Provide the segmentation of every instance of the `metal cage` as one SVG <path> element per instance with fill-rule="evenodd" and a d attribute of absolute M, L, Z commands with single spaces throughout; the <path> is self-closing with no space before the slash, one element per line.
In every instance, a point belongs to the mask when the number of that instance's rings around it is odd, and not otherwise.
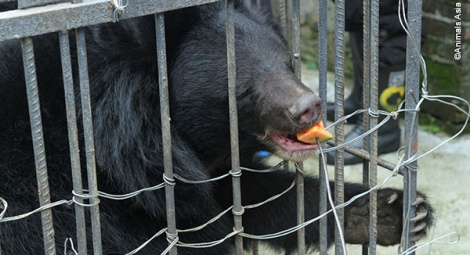
<path fill-rule="evenodd" d="M 54 203 L 49 196 L 47 171 L 37 84 L 33 46 L 31 37 L 54 32 L 59 34 L 65 94 L 74 191 L 78 195 L 83 194 L 78 146 L 76 110 L 72 76 L 68 31 L 75 30 L 77 43 L 83 125 L 85 138 L 87 178 L 90 191 L 89 207 L 93 240 L 86 240 L 84 197 L 76 196 L 75 210 L 76 214 L 78 254 L 86 254 L 86 242 L 93 242 L 93 254 L 102 254 L 99 201 L 94 153 L 93 128 L 89 91 L 86 48 L 83 27 L 151 14 L 155 15 L 157 41 L 162 129 L 164 140 L 165 177 L 169 180 L 173 180 L 169 108 L 164 18 L 163 13 L 170 10 L 209 3 L 218 0 L 130 0 L 123 13 L 117 4 L 122 1 L 104 0 L 77 0 L 71 1 L 49 0 L 17 0 L 19 9 L 0 13 L 0 40 L 16 39 L 21 40 L 34 148 L 37 177 L 41 206 L 46 206 L 41 212 L 45 254 L 57 254 L 55 243 L 63 240 L 55 240 L 51 213 Z M 243 231 L 239 175 L 241 171 L 239 162 L 237 113 L 235 93 L 235 54 L 234 42 L 235 34 L 233 16 L 234 0 L 226 0 L 227 27 L 228 81 L 232 159 L 234 231 Z M 377 113 L 378 91 L 378 30 L 379 0 L 364 0 L 364 94 L 364 107 Z M 335 203 L 341 205 L 344 201 L 344 175 L 343 152 L 347 151 L 364 158 L 364 182 L 371 187 L 377 185 L 377 165 L 392 170 L 395 166 L 377 157 L 377 131 L 365 140 L 364 151 L 348 147 L 337 149 L 335 165 Z M 344 26 L 345 0 L 335 0 L 335 57 L 335 84 L 336 118 L 343 117 L 344 89 Z M 300 77 L 300 0 L 277 0 L 281 11 L 280 28 L 290 41 L 293 62 L 296 75 Z M 318 0 L 319 6 L 319 50 L 318 54 L 320 97 L 326 98 L 327 84 L 327 4 L 329 0 Z M 412 109 L 417 105 L 412 95 L 419 90 L 419 50 L 414 43 L 408 42 L 406 67 L 406 107 Z M 177 246 L 172 246 L 177 234 L 174 212 L 175 206 L 172 183 L 162 179 L 165 183 L 168 223 L 169 254 L 177 254 Z M 377 193 L 373 190 L 370 194 L 370 245 L 363 249 L 364 254 L 376 254 Z M 417 166 L 415 162 L 400 170 L 404 181 L 405 201 L 413 201 L 416 196 L 416 172 L 411 170 Z M 410 141 L 405 153 L 409 158 L 418 150 L 415 114 L 407 112 L 405 122 L 406 137 Z M 410 33 L 421 34 L 421 0 L 408 1 L 408 13 L 410 17 Z M 304 223 L 303 181 L 302 164 L 297 165 L 297 224 Z M 326 218 L 320 220 L 320 254 L 327 254 L 326 227 Z M 305 232 L 302 227 L 298 232 L 298 254 L 305 254 Z M 327 212 L 327 199 L 325 181 L 321 181 L 321 212 Z M 344 140 L 344 128 L 342 123 L 335 128 L 336 144 L 342 144 Z M 235 234 L 235 254 L 243 254 L 243 237 Z M 377 118 L 370 118 L 369 113 L 364 113 L 366 131 L 377 125 Z M 336 228 L 335 254 L 342 254 L 341 241 Z M 406 203 L 403 213 L 415 214 L 414 208 Z M 411 247 L 414 243 L 405 235 L 404 249 Z M 323 162 L 319 162 L 320 178 L 325 179 Z M 405 224 L 404 232 L 409 233 L 410 224 Z M 338 209 L 339 219 L 343 217 L 342 209 Z M 9 2 L 14 0 L 0 0 L 0 3 Z M 322 116 L 326 123 L 326 111 Z M 326 99 L 322 106 L 326 110 Z M 255 246 L 254 253 L 259 253 Z"/>

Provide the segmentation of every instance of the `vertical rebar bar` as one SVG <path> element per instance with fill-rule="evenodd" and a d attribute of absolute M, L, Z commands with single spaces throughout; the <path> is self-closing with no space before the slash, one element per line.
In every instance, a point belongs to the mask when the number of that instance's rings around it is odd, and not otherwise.
<path fill-rule="evenodd" d="M 76 31 L 77 57 L 78 61 L 80 88 L 82 115 L 85 149 L 88 187 L 89 193 L 91 197 L 90 200 L 90 210 L 91 220 L 92 236 L 93 250 L 95 255 L 102 255 L 101 229 L 99 207 L 98 189 L 97 184 L 95 151 L 93 127 L 91 103 L 88 69 L 85 33 L 84 29 L 78 28 Z"/>
<path fill-rule="evenodd" d="M 281 32 L 284 37 L 286 37 L 287 33 L 287 27 L 286 8 L 286 0 L 278 0 L 279 10 L 279 27 Z"/>
<path fill-rule="evenodd" d="M 160 105 L 162 128 L 162 143 L 164 166 L 164 174 L 168 180 L 173 180 L 172 146 L 169 101 L 168 79 L 166 53 L 165 28 L 164 13 L 159 13 L 155 15 L 156 39 L 158 70 Z M 167 239 L 170 245 L 177 237 L 174 189 L 174 184 L 165 181 L 165 192 L 166 204 L 167 224 L 168 228 L 167 233 Z M 177 249 L 174 245 L 168 253 L 173 255 L 177 254 Z"/>
<path fill-rule="evenodd" d="M 231 166 L 233 196 L 234 231 L 242 231 L 243 228 L 242 223 L 242 217 L 243 209 L 241 203 L 241 187 L 240 182 L 241 172 L 239 158 L 238 126 L 238 118 L 236 92 L 236 68 L 235 45 L 235 35 L 234 12 L 234 0 L 225 0 L 226 16 L 226 29 L 227 51 L 228 92 L 229 106 L 230 133 L 231 151 Z M 235 237 L 235 253 L 238 255 L 243 255 L 243 240 L 241 236 L 237 235 Z"/>
<path fill-rule="evenodd" d="M 40 104 L 38 90 L 33 44 L 32 38 L 29 37 L 21 39 L 21 44 L 25 77 L 26 89 L 27 95 L 33 146 L 36 172 L 40 207 L 51 203 L 50 196 L 44 140 Z M 56 254 L 53 222 L 51 209 L 41 210 L 41 219 L 45 254 Z"/>
<path fill-rule="evenodd" d="M 305 194 L 304 175 L 303 166 L 303 162 L 296 162 L 296 189 L 297 221 L 297 226 L 305 222 L 305 199 L 304 201 Z M 305 228 L 302 228 L 297 231 L 297 255 L 303 255 L 306 253 L 305 238 Z"/>
<path fill-rule="evenodd" d="M 335 119 L 341 118 L 344 114 L 344 42 L 345 20 L 345 4 L 344 0 L 336 0 L 335 25 L 335 57 L 336 55 L 335 64 Z M 344 148 L 339 148 L 335 154 L 335 201 L 336 205 L 344 203 Z M 342 242 L 340 232 L 344 227 L 344 210 L 340 208 L 337 212 L 339 220 L 339 226 L 335 224 L 335 254 L 342 254 L 343 252 Z M 344 141 L 344 123 L 339 123 L 335 129 L 335 140 L 336 144 L 342 144 Z"/>
<path fill-rule="evenodd" d="M 63 77 L 65 98 L 66 113 L 68 129 L 68 135 L 70 151 L 71 169 L 73 181 L 73 189 L 75 193 L 79 195 L 83 194 L 81 169 L 80 160 L 77 121 L 74 89 L 72 69 L 70 50 L 70 44 L 68 35 L 68 31 L 59 31 L 59 37 Z M 83 200 L 80 196 L 76 196 L 75 199 L 78 203 L 75 204 L 76 225 L 77 231 L 77 236 L 78 254 L 82 255 L 87 254 L 86 235 L 85 214 L 83 206 L 78 205 L 83 204 Z"/>
<path fill-rule="evenodd" d="M 291 55 L 295 75 L 301 80 L 300 38 L 300 0 L 292 0 L 290 12 L 291 18 Z M 296 162 L 296 194 L 297 216 L 297 224 L 301 224 L 305 222 L 305 208 L 304 199 L 305 195 L 304 188 L 304 183 L 303 162 Z M 306 253 L 305 238 L 305 228 L 302 228 L 297 231 L 297 254 L 302 255 Z"/>
<path fill-rule="evenodd" d="M 405 104 L 407 109 L 415 109 L 417 104 L 417 99 L 419 98 L 420 76 L 421 27 L 422 19 L 422 0 L 408 1 L 408 22 L 409 32 L 412 36 L 407 37 L 406 75 L 406 84 L 405 88 L 406 92 Z M 410 204 L 416 199 L 417 172 L 418 167 L 417 160 L 405 166 L 404 179 L 404 206 L 403 219 L 404 224 L 403 231 L 404 234 L 402 246 L 405 251 L 414 245 L 412 240 L 413 234 L 409 232 L 414 226 L 409 220 L 416 215 L 415 207 Z M 414 156 L 418 151 L 418 112 L 405 112 L 405 136 L 409 142 L 406 145 L 406 160 Z"/>
<path fill-rule="evenodd" d="M 326 113 L 327 105 L 327 58 L 328 33 L 327 28 L 327 4 L 328 0 L 319 0 L 318 28 L 319 38 L 319 62 L 318 66 L 319 70 L 319 84 L 320 90 L 319 95 L 322 99 L 322 119 L 325 124 L 327 120 L 327 111 Z M 327 211 L 327 194 L 326 179 L 327 177 L 325 173 L 324 164 L 322 157 L 320 157 L 319 168 L 320 187 L 319 185 L 320 194 L 319 213 L 320 215 Z M 328 242 L 327 238 L 328 234 L 328 224 L 327 217 L 323 217 L 319 222 L 319 238 L 320 236 L 319 250 L 320 254 L 327 254 L 328 248 Z"/>
<path fill-rule="evenodd" d="M 83 193 L 81 169 L 80 162 L 80 155 L 77 132 L 77 124 L 75 110 L 76 112 L 75 101 L 75 97 L 73 85 L 73 76 L 71 68 L 72 66 L 69 59 L 70 55 L 68 32 L 64 31 L 60 31 L 59 36 L 61 47 L 62 70 L 64 78 L 65 100 L 65 105 L 67 113 L 67 121 L 69 136 L 70 156 L 72 168 L 73 189 L 78 195 Z M 78 254 L 87 254 L 86 226 L 85 221 L 85 210 L 79 205 L 75 204 L 75 211 L 77 230 Z M 80 203 L 83 203 L 83 199 L 78 196 L 74 198 Z M 80 3 L 84 0 L 72 0 L 72 3 Z"/>
<path fill-rule="evenodd" d="M 370 57 L 371 62 L 370 65 L 370 108 L 374 113 L 378 113 L 378 92 L 379 84 L 378 85 L 379 66 L 379 0 L 372 0 L 370 7 L 370 48 L 371 52 Z M 369 195 L 369 254 L 374 255 L 376 254 L 377 226 L 377 190 L 372 190 Z M 370 141 L 369 185 L 369 187 L 373 187 L 377 185 L 377 161 L 378 131 L 376 131 L 371 134 Z M 373 128 L 378 124 L 378 114 L 374 114 L 375 116 L 370 119 L 370 127 Z"/>
<path fill-rule="evenodd" d="M 363 61 L 362 94 L 363 108 L 367 109 L 370 105 L 370 96 L 371 91 L 370 84 L 371 80 L 370 76 L 371 64 L 371 36 L 370 38 L 371 30 L 371 0 L 364 0 L 363 5 L 363 32 L 362 36 L 363 42 Z M 369 182 L 369 160 L 363 159 L 363 175 L 362 180 L 363 184 L 370 187 Z M 364 112 L 362 117 L 363 119 L 363 131 L 366 131 L 370 129 L 370 116 L 368 112 Z M 363 141 L 363 146 L 364 150 L 371 154 L 371 150 L 370 137 L 366 136 Z M 368 245 L 362 245 L 362 254 L 367 255 L 369 250 Z M 358 86 L 360 84 L 354 84 L 354 86 Z"/>
<path fill-rule="evenodd" d="M 300 53 L 301 49 L 300 40 L 300 1 L 298 0 L 292 0 L 292 5 L 291 14 L 292 18 L 291 31 L 291 55 L 294 72 L 298 79 L 301 79 L 301 64 Z"/>

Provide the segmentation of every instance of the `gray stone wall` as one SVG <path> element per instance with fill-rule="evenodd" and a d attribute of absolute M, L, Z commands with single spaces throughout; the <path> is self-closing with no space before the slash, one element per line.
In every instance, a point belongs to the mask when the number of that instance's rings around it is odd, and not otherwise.
<path fill-rule="evenodd" d="M 423 6 L 423 28 L 427 33 L 428 39 L 423 48 L 423 53 L 428 62 L 430 77 L 430 90 L 437 93 L 449 93 L 470 99 L 470 2 L 467 0 L 425 0 Z"/>

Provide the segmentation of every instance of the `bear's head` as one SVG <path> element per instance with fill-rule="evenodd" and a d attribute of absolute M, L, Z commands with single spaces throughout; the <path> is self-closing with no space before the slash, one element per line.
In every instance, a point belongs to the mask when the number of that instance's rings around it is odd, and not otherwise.
<path fill-rule="evenodd" d="M 294 75 L 289 49 L 285 40 L 271 23 L 264 17 L 255 16 L 247 9 L 236 9 L 235 16 L 236 92 L 237 102 L 240 153 L 243 165 L 250 165 L 242 159 L 251 159 L 258 150 L 268 150 L 285 159 L 299 161 L 308 157 L 317 149 L 317 145 L 302 143 L 296 139 L 296 134 L 318 122 L 321 116 L 321 100 Z M 219 155 L 222 160 L 230 159 L 230 141 L 227 68 L 227 51 L 225 27 L 225 12 L 221 11 L 216 15 L 201 18 L 201 22 L 185 37 L 176 57 L 173 61 L 171 76 L 172 90 L 172 104 L 171 108 L 172 122 L 178 131 L 202 157 L 214 162 Z"/>

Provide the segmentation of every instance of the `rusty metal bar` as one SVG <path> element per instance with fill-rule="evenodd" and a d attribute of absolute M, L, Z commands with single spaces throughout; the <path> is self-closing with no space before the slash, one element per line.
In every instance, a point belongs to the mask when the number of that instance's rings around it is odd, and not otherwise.
<path fill-rule="evenodd" d="M 234 0 L 225 0 L 226 16 L 226 29 L 227 51 L 228 92 L 229 106 L 230 134 L 231 156 L 233 196 L 233 207 L 232 211 L 234 216 L 234 231 L 242 231 L 243 228 L 242 223 L 242 219 L 243 209 L 241 203 L 241 188 L 240 181 L 241 173 L 239 155 L 238 124 L 238 117 L 236 95 L 236 72 L 235 37 L 234 10 Z M 243 240 L 241 236 L 237 235 L 235 237 L 235 253 L 238 255 L 243 255 Z"/>
<path fill-rule="evenodd" d="M 370 56 L 370 108 L 374 113 L 378 113 L 378 91 L 379 83 L 378 85 L 379 51 L 379 0 L 373 0 L 370 4 L 370 32 L 369 36 L 371 53 Z M 377 190 L 372 190 L 369 195 L 369 254 L 376 255 L 377 233 Z M 370 152 L 369 175 L 369 187 L 373 187 L 377 185 L 377 159 L 378 155 L 377 150 L 378 131 L 377 130 L 370 135 Z M 378 114 L 370 119 L 370 127 L 373 128 L 378 124 Z"/>
<path fill-rule="evenodd" d="M 328 0 L 319 0 L 318 28 L 319 38 L 319 65 L 318 63 L 319 71 L 319 95 L 322 99 L 322 119 L 324 123 L 327 123 L 327 111 L 326 113 L 327 105 L 327 59 L 328 61 L 327 52 L 328 39 L 327 22 L 327 4 Z M 319 214 L 324 214 L 327 210 L 327 190 L 326 183 L 327 183 L 324 164 L 322 157 L 319 157 L 320 160 L 319 165 L 319 172 L 320 184 L 319 189 L 320 193 Z M 328 224 L 327 217 L 323 217 L 319 222 L 319 236 L 320 240 L 319 245 L 319 250 L 320 254 L 327 254 L 328 250 L 328 242 L 327 238 L 328 234 Z"/>
<path fill-rule="evenodd" d="M 0 41 L 9 39 L 20 38 L 71 29 L 104 23 L 113 22 L 114 6 L 112 0 L 83 0 L 78 3 L 64 3 L 37 7 L 21 10 L 15 10 L 1 13 L 0 18 Z M 163 12 L 186 7 L 214 2 L 218 0 L 131 0 L 125 9 L 124 13 L 120 16 L 120 20 Z"/>
<path fill-rule="evenodd" d="M 296 189 L 297 221 L 297 225 L 301 224 L 305 222 L 305 190 L 304 179 L 303 162 L 296 162 Z M 302 228 L 297 231 L 297 254 L 302 255 L 306 254 L 305 235 L 305 228 Z"/>
<path fill-rule="evenodd" d="M 286 0 L 278 0 L 279 12 L 279 26 L 281 33 L 285 38 L 287 34 L 287 24 L 286 9 L 287 3 L 286 5 Z"/>
<path fill-rule="evenodd" d="M 56 3 L 58 3 L 62 0 L 18 0 L 18 8 L 22 9 L 25 8 L 31 7 L 44 5 Z"/>
<path fill-rule="evenodd" d="M 290 29 L 291 48 L 291 56 L 294 72 L 299 79 L 301 79 L 301 67 L 300 50 L 301 52 L 300 43 L 300 0 L 292 0 L 290 12 L 291 16 L 291 25 Z M 303 162 L 297 162 L 295 167 L 296 171 L 296 186 L 297 224 L 301 224 L 305 222 L 305 208 L 304 199 L 305 195 L 304 188 L 304 183 Z M 297 231 L 297 254 L 302 255 L 306 254 L 305 235 L 305 228 L 302 228 Z"/>
<path fill-rule="evenodd" d="M 51 201 L 50 196 L 44 140 L 41 113 L 35 64 L 33 44 L 32 38 L 27 38 L 21 39 L 21 43 L 27 95 L 33 146 L 36 171 L 38 193 L 40 206 L 49 205 Z M 41 212 L 41 219 L 45 254 L 56 254 L 56 250 L 55 246 L 53 222 L 51 209 L 47 209 L 42 211 Z"/>
<path fill-rule="evenodd" d="M 92 236 L 93 250 L 95 255 L 102 255 L 101 230 L 99 207 L 99 203 L 97 182 L 96 169 L 96 164 L 94 138 L 90 93 L 86 50 L 85 31 L 82 29 L 76 29 L 77 58 L 78 60 L 79 74 L 81 101 L 84 137 L 87 172 L 88 188 L 91 197 L 90 200 L 90 208 L 92 232 Z"/>
<path fill-rule="evenodd" d="M 354 156 L 362 158 L 366 160 L 370 160 L 370 153 L 364 150 L 349 146 L 343 146 L 344 150 L 349 153 L 354 155 Z M 377 164 L 382 167 L 388 170 L 393 171 L 396 166 L 396 164 L 394 164 L 383 159 L 379 158 L 377 158 Z M 337 144 L 331 141 L 327 141 L 327 144 L 333 147 L 335 147 L 336 145 Z M 398 173 L 398 174 L 403 175 L 402 171 L 401 169 Z"/>
<path fill-rule="evenodd" d="M 335 54 L 336 58 L 335 63 L 335 119 L 341 118 L 344 114 L 344 42 L 345 20 L 345 0 L 337 0 L 336 2 L 335 19 Z M 344 203 L 344 149 L 341 148 L 335 151 L 335 201 L 336 205 Z M 339 233 L 344 229 L 344 210 L 340 208 L 337 212 L 339 220 L 339 226 L 335 224 L 335 254 L 339 255 L 343 253 L 342 241 Z M 344 141 L 344 125 L 342 121 L 335 127 L 335 140 L 336 144 L 342 144 Z"/>
<path fill-rule="evenodd" d="M 415 109 L 417 104 L 417 99 L 419 98 L 420 78 L 421 25 L 422 21 L 422 0 L 408 1 L 408 17 L 413 17 L 408 21 L 409 31 L 413 37 L 407 36 L 407 43 L 406 70 L 406 83 L 405 88 L 406 94 L 405 103 L 407 109 Z M 412 239 L 414 235 L 409 231 L 415 226 L 408 220 L 415 216 L 416 212 L 415 207 L 410 205 L 416 198 L 417 174 L 416 169 L 418 169 L 417 160 L 404 167 L 404 205 L 403 217 L 404 221 L 403 232 L 403 241 L 402 246 L 405 251 L 414 245 Z M 405 112 L 405 137 L 408 138 L 406 146 L 406 160 L 414 156 L 418 151 L 418 112 Z"/>
<path fill-rule="evenodd" d="M 76 194 L 81 195 L 83 194 L 82 183 L 82 179 L 80 161 L 79 147 L 77 122 L 74 89 L 72 69 L 70 50 L 70 44 L 68 35 L 68 31 L 61 31 L 59 34 L 59 38 L 61 55 L 63 79 L 64 83 L 65 101 L 67 121 L 70 152 L 71 168 L 73 180 L 73 189 Z M 82 198 L 76 195 L 75 199 L 78 203 L 75 204 L 76 225 L 77 231 L 77 236 L 78 254 L 82 255 L 87 254 L 86 235 L 85 214 L 83 206 L 78 205 L 84 203 Z"/>
<path fill-rule="evenodd" d="M 370 99 L 369 94 L 371 91 L 370 86 L 371 78 L 370 80 L 371 60 L 371 42 L 370 38 L 371 18 L 371 0 L 364 0 L 363 5 L 363 32 L 362 36 L 363 42 L 363 58 L 362 60 L 363 64 L 362 69 L 363 73 L 362 82 L 362 93 L 363 108 L 367 109 L 370 105 Z M 369 163 L 371 152 L 370 136 L 366 136 L 363 140 L 363 149 L 368 152 L 369 159 L 363 158 L 363 176 L 362 180 L 363 184 L 370 187 L 369 182 Z M 363 120 L 363 131 L 370 130 L 370 116 L 368 112 L 364 112 L 362 116 Z M 367 245 L 362 245 L 362 254 L 367 255 L 369 250 Z M 354 84 L 355 87 L 359 84 Z"/>
<path fill-rule="evenodd" d="M 171 128 L 170 119 L 169 98 L 168 81 L 167 68 L 165 30 L 164 14 L 155 14 L 156 36 L 158 68 L 159 87 L 161 119 L 162 125 L 162 143 L 164 166 L 165 192 L 167 221 L 168 228 L 167 233 L 167 239 L 170 245 L 177 237 L 175 207 L 174 182 L 170 182 L 167 180 L 173 180 L 172 146 L 171 139 Z M 169 254 L 173 255 L 177 254 L 177 249 L 175 245 L 170 249 Z"/>

